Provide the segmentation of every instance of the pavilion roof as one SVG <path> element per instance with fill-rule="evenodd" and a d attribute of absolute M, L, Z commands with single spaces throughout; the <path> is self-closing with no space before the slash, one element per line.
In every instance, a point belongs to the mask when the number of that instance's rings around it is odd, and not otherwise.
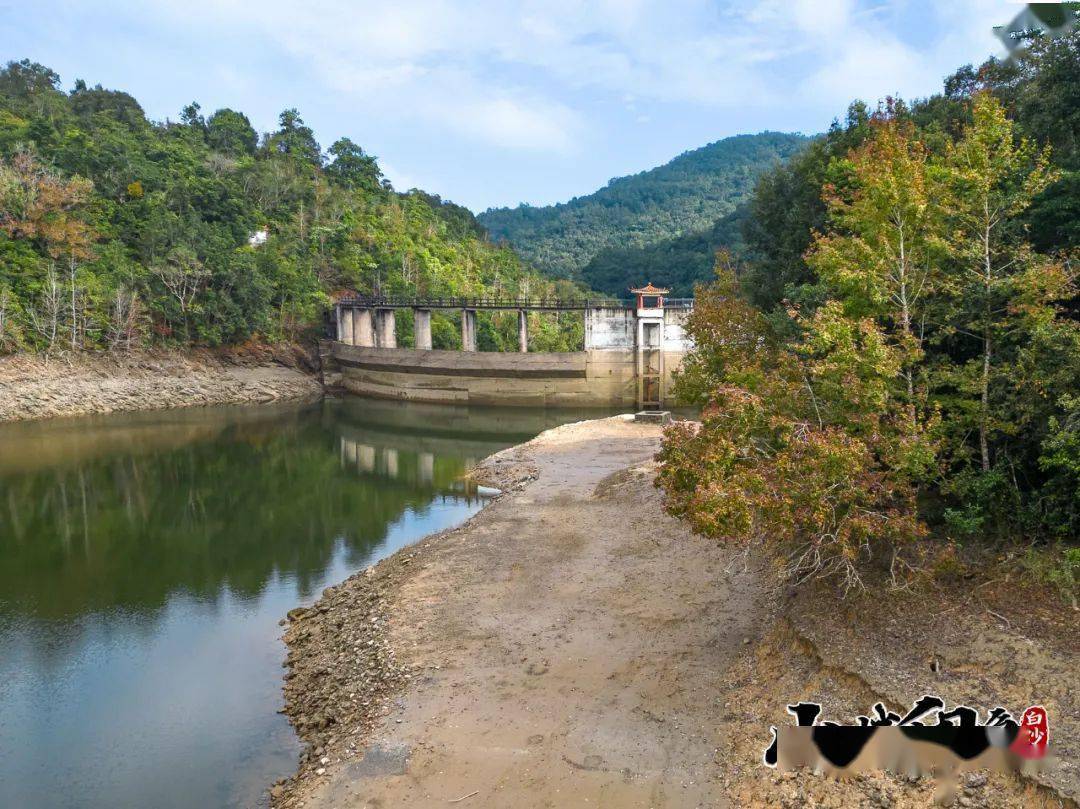
<path fill-rule="evenodd" d="M 659 288 L 655 287 L 649 282 L 644 288 L 631 288 L 629 291 L 636 294 L 653 295 L 666 294 L 670 292 L 670 289 L 664 288 Z"/>

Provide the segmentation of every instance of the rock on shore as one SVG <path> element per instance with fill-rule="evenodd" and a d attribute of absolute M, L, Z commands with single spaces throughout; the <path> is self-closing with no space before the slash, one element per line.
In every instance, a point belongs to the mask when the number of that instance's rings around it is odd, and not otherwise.
<path fill-rule="evenodd" d="M 81 354 L 47 359 L 38 355 L 17 355 L 0 358 L 0 422 L 125 411 L 164 409 L 201 405 L 259 403 L 319 396 L 323 389 L 313 374 L 311 360 L 297 348 L 254 347 L 226 352 L 197 351 L 185 352 L 138 352 L 122 354 Z"/>
<path fill-rule="evenodd" d="M 290 610 L 285 638 L 289 649 L 285 679 L 285 710 L 300 736 L 308 742 L 300 763 L 300 773 L 308 777 L 320 773 L 333 760 L 350 757 L 365 745 L 372 730 L 391 713 L 393 697 L 418 673 L 414 667 L 398 662 L 386 631 L 390 620 L 388 597 L 396 590 L 413 557 L 406 552 L 355 575 L 336 587 L 327 588 L 315 606 Z M 282 784 L 271 795 L 275 800 L 285 794 Z"/>

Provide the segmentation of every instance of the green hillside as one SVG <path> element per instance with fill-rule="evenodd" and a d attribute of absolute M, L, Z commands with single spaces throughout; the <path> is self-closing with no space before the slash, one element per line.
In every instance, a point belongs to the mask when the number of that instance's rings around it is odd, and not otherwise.
<path fill-rule="evenodd" d="M 324 151 L 295 109 L 282 112 L 277 130 L 259 135 L 242 112 L 224 108 L 206 116 L 194 102 L 180 112 L 179 121 L 152 122 L 132 95 L 79 81 L 65 91 L 56 72 L 25 59 L 0 69 L 0 351 L 118 349 L 154 344 L 213 345 L 245 341 L 291 339 L 317 330 L 334 296 L 348 292 L 433 295 L 572 294 L 530 270 L 512 250 L 491 245 L 470 211 L 419 191 L 399 194 L 385 181 L 375 158 L 344 136 Z M 480 337 L 485 349 L 517 344 L 516 319 L 484 317 Z M 536 331 L 546 347 L 559 348 L 574 336 Z M 436 345 L 454 341 L 456 330 L 443 322 L 435 323 Z"/>
<path fill-rule="evenodd" d="M 579 273 L 580 281 L 589 287 L 613 295 L 625 295 L 628 284 L 649 281 L 669 287 L 675 297 L 691 297 L 696 283 L 712 280 L 717 248 L 728 248 L 735 256 L 742 256 L 745 251 L 743 231 L 749 212 L 748 205 L 740 204 L 736 209 L 717 220 L 711 227 L 641 247 L 609 248 L 600 251 Z"/>
<path fill-rule="evenodd" d="M 703 236 L 751 194 L 757 177 L 766 169 L 799 151 L 809 139 L 797 134 L 768 132 L 727 138 L 686 153 L 664 165 L 635 175 L 615 179 L 597 192 L 565 203 L 546 207 L 523 206 L 484 211 L 478 218 L 495 241 L 505 240 L 535 266 L 556 277 L 583 278 L 583 269 L 604 250 L 646 247 L 686 236 L 695 239 Z M 622 288 L 630 278 L 617 281 Z M 595 271 L 597 277 L 611 273 Z M 615 286 L 600 287 L 615 292 Z M 680 267 L 675 272 L 685 274 L 686 270 Z"/>

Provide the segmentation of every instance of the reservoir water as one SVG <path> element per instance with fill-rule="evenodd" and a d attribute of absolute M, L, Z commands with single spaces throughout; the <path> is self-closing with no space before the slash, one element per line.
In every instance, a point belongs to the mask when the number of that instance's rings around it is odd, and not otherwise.
<path fill-rule="evenodd" d="M 596 415 L 570 412 L 425 407 L 351 399 L 304 405 L 196 409 L 0 425 L 0 807 L 224 807 L 264 805 L 272 781 L 293 773 L 300 744 L 280 710 L 284 652 L 279 621 L 290 608 L 313 602 L 324 588 L 428 533 L 461 523 L 493 493 L 462 481 L 462 475 L 482 457 L 558 424 Z"/>

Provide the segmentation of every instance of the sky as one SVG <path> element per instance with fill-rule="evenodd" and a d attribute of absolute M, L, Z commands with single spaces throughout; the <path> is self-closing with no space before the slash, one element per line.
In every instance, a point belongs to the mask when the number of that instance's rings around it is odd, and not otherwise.
<path fill-rule="evenodd" d="M 29 58 L 57 70 L 68 89 L 76 78 L 133 94 L 153 120 L 177 119 L 183 106 L 195 99 L 206 114 L 225 106 L 245 112 L 259 132 L 274 130 L 280 110 L 296 107 L 324 147 L 345 134 L 375 156 L 398 190 L 419 187 L 479 211 L 494 206 L 553 203 L 592 192 L 612 178 L 652 168 L 683 152 L 727 136 L 769 130 L 820 133 L 857 97 L 872 103 L 890 94 L 914 99 L 937 91 L 954 68 L 1004 53 L 991 27 L 1008 22 L 1022 6 L 1005 0 L 961 0 L 870 2 L 851 0 L 301 0 L 0 0 L 0 59 Z"/>

